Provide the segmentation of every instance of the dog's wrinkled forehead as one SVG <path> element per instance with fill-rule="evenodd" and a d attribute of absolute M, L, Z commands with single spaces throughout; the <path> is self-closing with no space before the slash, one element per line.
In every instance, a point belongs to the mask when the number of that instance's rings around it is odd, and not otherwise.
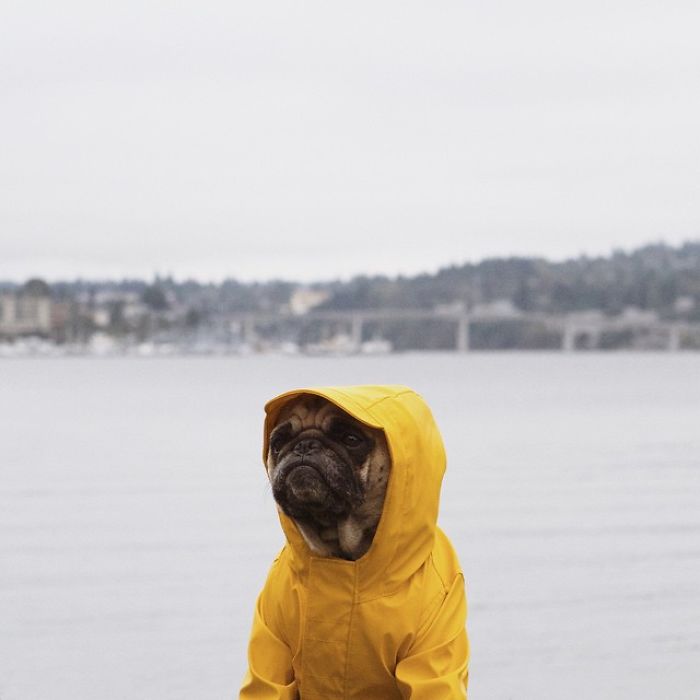
<path fill-rule="evenodd" d="M 333 419 L 340 415 L 356 422 L 352 417 L 324 398 L 311 395 L 304 395 L 285 404 L 276 420 L 276 427 L 288 422 L 291 434 L 296 434 L 304 430 L 315 428 L 324 432 L 328 430 Z"/>

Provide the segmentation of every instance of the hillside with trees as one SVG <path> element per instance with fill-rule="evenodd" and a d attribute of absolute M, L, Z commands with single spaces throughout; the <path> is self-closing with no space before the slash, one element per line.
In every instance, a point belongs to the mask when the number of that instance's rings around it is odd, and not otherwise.
<path fill-rule="evenodd" d="M 246 341 L 234 318 L 243 313 L 259 313 L 284 317 L 258 328 L 262 348 L 285 342 L 306 346 L 343 331 L 322 322 L 301 323 L 307 311 L 420 310 L 435 314 L 418 322 L 395 320 L 365 322 L 362 337 L 388 340 L 395 349 L 446 349 L 455 347 L 455 325 L 444 312 L 469 312 L 475 318 L 470 327 L 470 346 L 475 349 L 554 348 L 562 346 L 561 334 L 545 323 L 537 323 L 535 313 L 553 317 L 590 312 L 603 318 L 634 317 L 700 325 L 700 242 L 689 242 L 677 247 L 655 243 L 630 252 L 617 251 L 606 257 L 580 257 L 559 262 L 527 257 L 497 258 L 445 267 L 432 274 L 409 276 L 358 276 L 346 281 L 299 283 L 292 280 L 245 283 L 230 278 L 218 284 L 156 276 L 153 280 L 76 280 L 48 283 L 36 278 L 19 285 L 0 281 L 0 341 L 11 342 L 16 338 L 35 335 L 59 344 L 89 345 L 95 339 L 124 347 L 147 343 L 169 345 L 182 351 L 201 346 L 231 349 Z M 603 334 L 596 339 L 597 347 L 657 347 L 655 339 L 647 343 L 628 331 Z M 685 348 L 700 345 L 694 335 L 684 340 Z"/>

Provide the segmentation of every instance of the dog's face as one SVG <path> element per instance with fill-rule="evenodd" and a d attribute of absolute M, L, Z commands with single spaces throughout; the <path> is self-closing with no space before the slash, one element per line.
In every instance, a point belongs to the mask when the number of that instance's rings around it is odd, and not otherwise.
<path fill-rule="evenodd" d="M 312 551 L 318 555 L 358 559 L 369 548 L 381 515 L 390 471 L 390 457 L 383 432 L 366 426 L 321 397 L 306 395 L 292 401 L 284 406 L 270 435 L 266 466 L 274 497 L 280 509 L 295 522 Z"/>

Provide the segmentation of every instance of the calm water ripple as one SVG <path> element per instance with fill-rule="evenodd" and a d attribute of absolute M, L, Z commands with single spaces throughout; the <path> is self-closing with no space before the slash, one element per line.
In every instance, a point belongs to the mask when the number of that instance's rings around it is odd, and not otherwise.
<path fill-rule="evenodd" d="M 568 698 L 697 700 L 700 676 L 700 356 L 677 354 L 473 354 L 469 355 L 416 355 L 339 359 L 276 357 L 201 359 L 25 360 L 0 362 L 0 699 L 5 700 L 217 699 L 235 696 L 245 663 L 245 649 L 255 595 L 282 540 L 260 456 L 262 405 L 268 397 L 294 386 L 333 383 L 407 383 L 420 391 L 431 404 L 447 444 L 448 470 L 443 491 L 441 523 L 456 544 L 467 578 L 472 646 L 471 697 L 491 700 Z"/>

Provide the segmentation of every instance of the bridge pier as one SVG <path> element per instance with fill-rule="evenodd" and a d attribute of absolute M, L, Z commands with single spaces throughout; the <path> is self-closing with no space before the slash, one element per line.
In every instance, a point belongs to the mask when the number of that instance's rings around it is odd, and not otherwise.
<path fill-rule="evenodd" d="M 364 319 L 361 314 L 356 313 L 352 315 L 351 326 L 351 340 L 353 346 L 358 352 L 361 348 L 363 337 L 363 329 Z"/>
<path fill-rule="evenodd" d="M 668 329 L 667 351 L 672 352 L 678 352 L 681 347 L 681 327 L 677 324 L 672 324 Z"/>
<path fill-rule="evenodd" d="M 250 348 L 254 348 L 257 342 L 256 325 L 256 318 L 252 314 L 244 317 L 242 324 L 243 334 L 242 334 L 244 343 Z"/>
<path fill-rule="evenodd" d="M 468 352 L 470 349 L 470 339 L 469 335 L 470 327 L 470 320 L 468 316 L 463 315 L 458 318 L 456 330 L 456 348 L 458 352 Z"/>
<path fill-rule="evenodd" d="M 573 352 L 576 348 L 576 338 L 578 329 L 576 325 L 567 320 L 565 323 L 563 328 L 561 349 L 565 352 Z"/>

